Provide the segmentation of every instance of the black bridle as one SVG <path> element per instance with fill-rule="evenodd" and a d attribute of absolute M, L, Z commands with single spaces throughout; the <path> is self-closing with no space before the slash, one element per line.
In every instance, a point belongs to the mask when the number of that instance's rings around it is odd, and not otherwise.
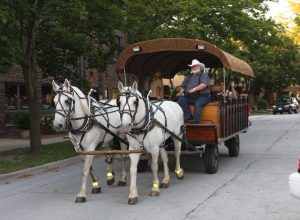
<path fill-rule="evenodd" d="M 57 92 L 58 96 L 58 100 L 55 104 L 56 109 L 55 112 L 62 116 L 67 120 L 67 119 L 70 120 L 71 114 L 74 113 L 75 113 L 75 106 L 74 91 L 71 86 L 70 88 L 70 92 L 68 91 L 63 90 L 63 89 L 61 86 Z M 64 96 L 68 97 L 67 98 L 67 100 L 65 100 L 65 105 L 66 103 L 68 107 L 67 111 L 64 107 L 62 103 L 61 98 Z M 61 108 L 62 109 L 57 109 L 57 105 L 59 104 Z"/>
<path fill-rule="evenodd" d="M 137 111 L 139 104 L 139 96 L 137 94 L 133 93 L 129 90 L 127 90 L 127 91 L 123 93 L 118 97 L 117 101 L 117 105 L 119 109 L 120 113 L 120 116 L 122 119 L 124 114 L 128 114 L 131 118 L 131 122 L 132 124 L 134 123 L 137 112 Z M 135 99 L 134 103 L 135 107 L 135 110 L 131 109 L 131 107 L 129 103 L 129 99 L 130 97 L 134 97 Z M 120 98 L 121 96 L 125 96 L 126 97 L 126 101 L 122 109 L 120 107 Z M 129 108 L 125 109 L 127 105 L 128 107 Z"/>
<path fill-rule="evenodd" d="M 71 117 L 74 112 L 75 114 L 75 97 L 74 99 L 75 94 L 77 95 L 79 99 L 84 99 L 88 101 L 86 97 L 82 97 L 71 87 L 70 86 L 70 91 L 63 90 L 62 86 L 58 89 L 57 93 L 59 96 L 58 95 L 58 100 L 55 104 L 56 109 L 55 113 L 57 113 L 65 118 L 65 125 L 66 127 L 71 133 L 76 134 L 82 133 L 87 131 L 88 129 L 92 127 L 92 123 L 91 125 L 90 120 L 87 116 L 83 118 L 84 121 L 80 127 L 76 129 L 73 128 L 72 123 L 71 124 L 72 119 Z M 65 101 L 69 109 L 65 109 L 62 103 L 61 99 L 64 95 L 68 98 Z M 57 105 L 60 105 L 61 109 L 57 109 Z"/>
<path fill-rule="evenodd" d="M 137 126 L 143 122 L 144 122 L 142 126 L 135 128 L 134 127 L 131 129 L 131 133 L 135 134 L 139 134 L 147 132 L 151 129 L 153 128 L 151 121 L 152 121 L 153 115 L 152 109 L 151 105 L 147 99 L 137 94 L 132 92 L 128 89 L 124 92 L 118 97 L 117 101 L 117 105 L 119 108 L 121 120 L 124 114 L 128 114 L 131 118 L 131 125 L 133 126 Z M 146 110 L 145 116 L 139 122 L 135 122 L 135 118 L 137 113 L 140 102 L 141 99 L 144 102 L 145 106 L 145 112 Z M 121 110 L 120 101 L 120 97 L 123 97 L 121 96 L 126 96 L 126 101 L 124 105 Z M 132 97 L 136 98 L 135 99 L 134 104 L 136 109 L 132 109 L 132 108 L 129 103 L 129 98 L 131 98 Z"/>

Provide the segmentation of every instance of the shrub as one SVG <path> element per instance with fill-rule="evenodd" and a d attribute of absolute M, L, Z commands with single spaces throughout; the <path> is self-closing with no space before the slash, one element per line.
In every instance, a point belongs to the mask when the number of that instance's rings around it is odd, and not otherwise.
<path fill-rule="evenodd" d="M 19 110 L 14 116 L 14 124 L 15 124 L 17 128 L 27 130 L 31 129 L 30 128 L 30 124 L 29 111 L 21 110 Z"/>
<path fill-rule="evenodd" d="M 258 101 L 257 99 L 256 106 L 257 104 L 257 109 L 260 110 L 264 110 L 268 108 L 268 102 L 264 99 L 259 99 Z"/>
<path fill-rule="evenodd" d="M 53 130 L 52 126 L 54 118 L 50 116 L 45 116 L 41 118 L 40 123 L 42 131 L 45 133 L 47 132 L 49 134 L 53 134 L 57 133 Z"/>

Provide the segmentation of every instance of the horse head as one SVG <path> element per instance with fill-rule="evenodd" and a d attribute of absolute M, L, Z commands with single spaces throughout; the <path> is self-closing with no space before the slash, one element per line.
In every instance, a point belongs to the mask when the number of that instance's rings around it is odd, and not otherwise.
<path fill-rule="evenodd" d="M 74 91 L 69 81 L 66 79 L 64 83 L 60 87 L 54 80 L 52 81 L 53 91 L 57 94 L 54 98 L 55 108 L 56 106 L 55 117 L 53 123 L 53 128 L 57 130 L 61 130 L 65 128 L 67 119 L 69 119 L 74 112 L 75 105 L 74 92 Z"/>
<path fill-rule="evenodd" d="M 119 80 L 118 85 L 118 89 L 121 94 L 117 100 L 117 104 L 119 108 L 121 120 L 121 130 L 125 132 L 129 132 L 132 129 L 135 118 L 138 111 L 139 103 L 139 101 L 141 97 L 141 93 L 137 90 L 138 86 L 136 80 L 131 87 L 124 87 L 123 85 Z"/>

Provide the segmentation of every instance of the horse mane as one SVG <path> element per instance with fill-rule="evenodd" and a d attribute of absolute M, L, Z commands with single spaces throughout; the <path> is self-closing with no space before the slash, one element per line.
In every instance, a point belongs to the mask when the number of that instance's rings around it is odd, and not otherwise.
<path fill-rule="evenodd" d="M 83 111 L 87 116 L 91 116 L 91 112 L 89 108 L 86 103 L 86 100 L 84 100 L 80 98 L 79 97 L 79 102 L 81 107 Z M 83 92 L 81 90 L 74 86 L 71 87 L 76 91 L 76 93 L 83 95 L 84 96 L 85 96 Z"/>

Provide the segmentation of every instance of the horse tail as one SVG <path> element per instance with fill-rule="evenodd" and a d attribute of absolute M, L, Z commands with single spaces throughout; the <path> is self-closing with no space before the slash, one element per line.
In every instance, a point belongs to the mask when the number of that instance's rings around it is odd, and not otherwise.
<path fill-rule="evenodd" d="M 89 108 L 86 104 L 84 104 L 82 100 L 80 100 L 80 104 L 83 111 L 87 116 L 91 116 L 91 112 Z"/>

